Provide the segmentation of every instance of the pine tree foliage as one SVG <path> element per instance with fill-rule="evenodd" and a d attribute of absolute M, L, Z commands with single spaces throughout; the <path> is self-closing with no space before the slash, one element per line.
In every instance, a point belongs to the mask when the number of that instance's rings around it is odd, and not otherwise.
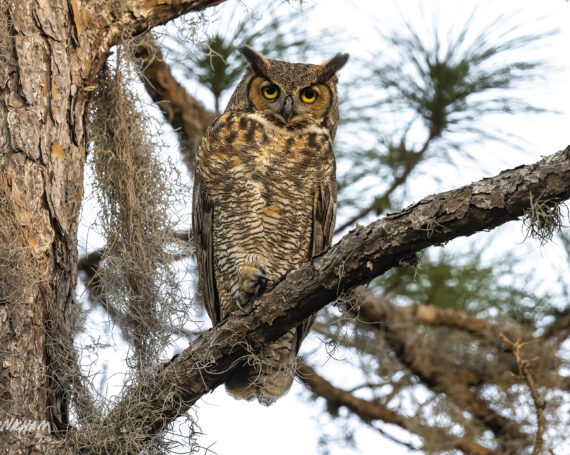
<path fill-rule="evenodd" d="M 236 48 L 246 45 L 254 48 L 263 54 L 271 55 L 273 59 L 293 58 L 303 61 L 311 46 L 307 39 L 307 35 L 300 22 L 307 13 L 306 8 L 284 19 L 279 10 L 272 5 L 250 11 L 243 17 L 239 6 L 227 15 L 239 18 L 227 25 L 216 30 L 204 40 L 194 43 L 179 38 L 175 40 L 166 40 L 165 44 L 169 51 L 169 56 L 175 67 L 182 69 L 184 77 L 197 82 L 211 93 L 214 99 L 215 112 L 219 114 L 223 110 L 222 101 L 223 94 L 229 94 L 243 76 L 243 60 Z"/>

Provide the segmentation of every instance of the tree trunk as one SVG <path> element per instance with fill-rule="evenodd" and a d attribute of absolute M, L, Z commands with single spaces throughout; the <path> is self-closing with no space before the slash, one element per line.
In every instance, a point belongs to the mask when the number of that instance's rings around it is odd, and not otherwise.
<path fill-rule="evenodd" d="M 83 170 L 85 158 L 84 116 L 86 101 L 80 70 L 79 53 L 73 36 L 68 2 L 63 0 L 41 0 L 34 2 L 14 0 L 2 0 L 1 5 L 0 123 L 0 195 L 2 199 L 1 249 L 0 268 L 3 277 L 0 290 L 0 339 L 2 366 L 0 371 L 1 411 L 0 424 L 12 418 L 34 422 L 41 428 L 36 431 L 17 431 L 13 423 L 0 440 L 0 453 L 47 453 L 50 447 L 46 421 L 54 434 L 66 429 L 68 419 L 65 387 L 58 371 L 58 345 L 71 343 L 71 339 L 61 339 L 71 333 L 73 294 L 76 280 L 77 230 L 83 187 Z M 13 261 L 5 260 L 11 251 Z"/>
<path fill-rule="evenodd" d="M 88 96 L 93 87 L 94 76 L 107 57 L 110 48 L 126 31 L 135 34 L 192 10 L 198 10 L 220 3 L 224 0 L 173 0 L 158 2 L 122 2 L 69 0 L 0 0 L 0 358 L 1 362 L 0 377 L 0 453 L 64 453 L 58 444 L 69 423 L 69 399 L 71 375 L 62 373 L 74 359 L 72 339 L 77 253 L 77 231 L 83 188 L 83 173 L 86 152 L 85 117 Z"/>

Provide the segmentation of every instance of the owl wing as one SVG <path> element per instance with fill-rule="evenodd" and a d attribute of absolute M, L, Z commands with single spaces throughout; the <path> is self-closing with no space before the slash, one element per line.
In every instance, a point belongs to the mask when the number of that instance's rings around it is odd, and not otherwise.
<path fill-rule="evenodd" d="M 336 214 L 336 208 L 337 184 L 334 175 L 329 182 L 318 186 L 314 196 L 313 207 L 312 233 L 311 246 L 311 256 L 318 255 L 331 245 L 334 233 Z"/>
<path fill-rule="evenodd" d="M 326 183 L 318 186 L 314 195 L 313 204 L 312 234 L 311 245 L 311 257 L 320 254 L 331 245 L 334 233 L 337 203 L 336 203 L 338 187 L 333 171 L 332 178 Z M 310 331 L 316 317 L 316 313 L 306 319 L 299 325 L 297 333 L 297 352 L 302 341 Z"/>
<path fill-rule="evenodd" d="M 193 196 L 193 228 L 199 276 L 199 287 L 201 291 L 204 305 L 213 325 L 216 325 L 220 320 L 220 308 L 215 279 L 214 270 L 213 243 L 213 207 L 208 195 L 204 184 L 198 172 L 195 176 Z"/>

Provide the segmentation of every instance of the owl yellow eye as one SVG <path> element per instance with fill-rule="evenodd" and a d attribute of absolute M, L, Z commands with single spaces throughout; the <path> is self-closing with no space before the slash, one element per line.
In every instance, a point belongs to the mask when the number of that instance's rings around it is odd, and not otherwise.
<path fill-rule="evenodd" d="M 304 89 L 301 93 L 301 100 L 306 103 L 310 104 L 315 102 L 318 96 L 317 92 L 313 89 L 313 88 L 309 87 Z"/>
<path fill-rule="evenodd" d="M 276 85 L 272 84 L 266 86 L 262 88 L 262 93 L 264 97 L 270 100 L 277 98 L 279 94 L 279 89 Z"/>

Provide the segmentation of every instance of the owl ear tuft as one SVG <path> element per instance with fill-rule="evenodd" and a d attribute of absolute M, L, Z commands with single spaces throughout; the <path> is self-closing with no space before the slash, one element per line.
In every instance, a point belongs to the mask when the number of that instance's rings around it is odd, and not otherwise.
<path fill-rule="evenodd" d="M 321 76 L 323 80 L 327 80 L 333 77 L 346 63 L 349 57 L 349 53 L 338 53 L 333 57 L 327 60 L 320 65 L 322 69 L 322 74 Z"/>
<path fill-rule="evenodd" d="M 251 66 L 254 72 L 258 75 L 267 78 L 267 72 L 269 68 L 269 61 L 260 53 L 248 46 L 244 46 L 237 49 L 242 53 L 246 59 L 247 59 Z"/>

